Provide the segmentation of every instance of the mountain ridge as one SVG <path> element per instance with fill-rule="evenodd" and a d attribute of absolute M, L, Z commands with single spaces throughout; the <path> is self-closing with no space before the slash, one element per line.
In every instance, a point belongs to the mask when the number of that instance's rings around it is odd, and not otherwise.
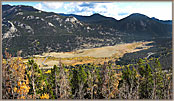
<path fill-rule="evenodd" d="M 22 5 L 15 6 L 5 5 L 7 6 L 2 5 L 2 19 L 3 17 L 2 23 L 3 53 L 6 49 L 15 54 L 18 50 L 23 51 L 24 56 L 35 54 L 39 54 L 47 51 L 52 52 L 50 51 L 60 52 L 65 51 L 69 51 L 86 48 L 90 48 L 106 46 L 115 45 L 115 44 L 132 42 L 137 41 L 147 40 L 151 40 L 158 37 L 171 37 L 172 33 L 171 28 L 172 28 L 171 24 L 165 24 L 150 18 L 144 17 L 140 14 L 134 14 L 132 20 L 132 16 L 121 20 L 117 20 L 113 18 L 104 16 L 99 14 L 94 14 L 91 16 L 80 16 L 71 14 L 69 15 L 58 14 L 53 12 L 47 12 L 39 10 L 30 6 L 20 6 Z M 37 45 L 34 43 L 38 41 L 41 44 Z M 142 18 L 139 20 L 137 19 Z"/>

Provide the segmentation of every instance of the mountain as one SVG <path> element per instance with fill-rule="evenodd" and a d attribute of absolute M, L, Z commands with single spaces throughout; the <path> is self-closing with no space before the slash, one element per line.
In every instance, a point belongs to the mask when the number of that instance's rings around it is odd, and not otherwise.
<path fill-rule="evenodd" d="M 108 20 L 114 21 L 118 21 L 115 19 L 110 17 L 106 17 L 102 15 L 101 15 L 98 13 L 96 13 L 90 16 L 85 16 L 72 14 L 68 14 L 58 13 L 59 15 L 66 16 L 73 16 L 77 18 L 78 20 L 89 23 L 93 23 L 103 21 L 110 21 Z"/>
<path fill-rule="evenodd" d="M 124 18 L 119 21 L 119 30 L 126 32 L 132 33 L 133 34 L 145 36 L 150 37 L 156 37 L 154 36 L 163 37 L 169 36 L 171 37 L 172 28 L 171 24 L 162 23 L 164 22 L 162 21 L 156 21 L 153 19 L 152 19 L 145 15 L 137 13 L 135 13 L 128 16 L 129 17 Z"/>
<path fill-rule="evenodd" d="M 113 18 L 103 16 L 97 13 L 90 16 L 84 16 L 72 14 L 62 14 L 62 13 L 59 15 L 68 16 L 73 16 L 77 18 L 79 20 L 88 23 L 93 23 L 101 25 L 118 29 L 120 31 L 128 33 L 139 34 L 143 34 L 149 36 L 163 36 L 161 37 L 169 36 L 171 37 L 172 28 L 171 23 L 172 25 L 172 21 L 170 20 L 165 21 L 157 19 L 153 17 L 154 18 L 150 18 L 147 16 L 142 14 L 136 13 L 134 13 L 120 20 L 117 20 Z M 148 33 L 150 34 L 147 34 Z"/>
<path fill-rule="evenodd" d="M 16 6 L 4 5 L 2 7 L 3 12 L 2 10 L 3 15 L 2 16 L 3 18 L 6 17 L 10 16 L 14 14 L 19 11 L 38 11 L 38 10 L 30 6 L 26 6 L 20 5 Z"/>
<path fill-rule="evenodd" d="M 152 17 L 152 19 L 161 23 L 166 24 L 172 24 L 172 20 L 160 20 L 154 17 Z"/>
<path fill-rule="evenodd" d="M 152 40 L 159 37 L 171 37 L 172 33 L 172 25 L 164 22 L 165 21 L 157 21 L 142 14 L 132 14 L 124 19 L 118 20 L 98 14 L 94 14 L 90 16 L 83 16 L 71 14 L 59 14 L 52 12 L 47 12 L 39 10 L 30 6 L 25 6 L 21 5 L 15 6 L 6 5 L 2 5 L 2 31 L 3 53 L 7 49 L 11 53 L 16 54 L 17 50 L 21 52 L 23 56 L 38 54 L 45 52 L 61 52 L 77 50 L 77 49 L 90 48 L 113 45 L 121 43 L 125 43 L 129 42 L 147 40 Z"/>
<path fill-rule="evenodd" d="M 80 21 L 85 22 L 83 23 L 95 24 L 102 25 L 108 27 L 113 27 L 117 26 L 117 22 L 119 22 L 117 20 L 111 17 L 106 17 L 102 15 L 101 15 L 98 13 L 96 13 L 90 16 L 84 16 L 72 14 L 67 14 L 59 13 L 60 15 L 65 16 L 72 16 L 76 18 Z"/>

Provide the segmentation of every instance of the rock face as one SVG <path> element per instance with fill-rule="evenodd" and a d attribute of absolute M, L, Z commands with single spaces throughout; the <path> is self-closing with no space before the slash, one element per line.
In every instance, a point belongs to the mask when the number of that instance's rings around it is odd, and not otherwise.
<path fill-rule="evenodd" d="M 2 39 L 8 38 L 15 37 L 15 34 L 12 34 L 18 31 L 17 30 L 13 23 L 9 21 L 8 22 L 8 23 L 10 26 L 9 30 L 5 33 L 3 35 Z"/>
<path fill-rule="evenodd" d="M 30 6 L 24 6 L 20 5 L 18 6 L 2 5 L 2 23 L 3 53 L 7 47 L 11 53 L 16 54 L 17 51 L 21 50 L 23 56 L 38 54 L 44 52 L 61 52 L 70 51 L 79 49 L 105 46 L 114 45 L 120 43 L 124 43 L 136 41 L 148 40 L 152 40 L 158 37 L 172 37 L 172 26 L 170 21 L 165 21 L 157 20 L 153 18 L 150 18 L 144 15 L 136 13 L 129 16 L 121 20 L 117 20 L 113 18 L 103 16 L 99 14 L 95 14 L 90 16 L 82 16 L 70 14 L 69 15 L 63 14 L 58 14 L 50 12 L 46 12 L 38 10 Z M 35 43 L 39 42 L 39 44 Z"/>

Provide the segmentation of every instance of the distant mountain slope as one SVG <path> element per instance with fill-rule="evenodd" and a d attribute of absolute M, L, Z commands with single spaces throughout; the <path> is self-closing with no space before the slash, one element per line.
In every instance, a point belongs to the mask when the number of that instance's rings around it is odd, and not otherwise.
<path fill-rule="evenodd" d="M 147 35 L 151 37 L 156 36 L 160 36 L 162 37 L 169 36 L 171 37 L 172 28 L 171 23 L 172 25 L 172 21 L 170 20 L 165 21 L 157 19 L 153 17 L 154 18 L 150 18 L 147 16 L 142 14 L 136 13 L 134 13 L 120 20 L 116 20 L 116 19 L 110 17 L 106 17 L 99 14 L 94 14 L 90 16 L 85 16 L 70 14 L 62 14 L 62 13 L 59 15 L 68 16 L 72 16 L 76 17 L 79 20 L 84 22 L 91 23 L 99 24 L 109 27 L 115 28 L 123 32 L 137 34 L 144 34 L 145 36 Z"/>
<path fill-rule="evenodd" d="M 147 40 L 151 40 L 158 37 L 171 37 L 172 33 L 172 25 L 170 24 L 164 23 L 164 21 L 157 21 L 146 16 L 141 14 L 133 14 L 121 20 L 117 20 L 113 18 L 104 16 L 99 14 L 94 14 L 90 16 L 81 16 L 72 14 L 66 15 L 68 14 L 57 14 L 57 13 L 41 11 L 30 6 L 24 6 L 20 5 L 18 6 L 2 5 L 2 29 L 3 53 L 7 48 L 9 52 L 14 54 L 20 50 L 23 56 L 38 54 L 44 52 L 53 51 L 57 52 L 66 51 L 70 51 L 78 49 L 98 47 L 105 46 L 114 45 L 119 43 L 123 43 L 137 41 Z M 38 43 L 40 44 L 35 44 Z"/>
<path fill-rule="evenodd" d="M 152 19 L 161 23 L 166 24 L 172 24 L 172 20 L 160 20 L 154 17 L 152 17 Z"/>
<path fill-rule="evenodd" d="M 59 13 L 59 15 L 66 16 L 71 16 L 75 17 L 79 20 L 86 23 L 95 24 L 102 25 L 103 26 L 115 28 L 117 25 L 118 20 L 117 22 L 117 20 L 111 17 L 106 17 L 97 13 L 94 14 L 90 16 L 84 16 L 72 14 L 67 14 Z"/>
<path fill-rule="evenodd" d="M 105 22 L 107 19 L 107 21 L 111 20 L 114 21 L 118 21 L 115 19 L 110 17 L 106 17 L 97 13 L 94 14 L 90 16 L 84 16 L 72 14 L 68 14 L 58 13 L 59 15 L 66 16 L 74 16 L 75 17 L 79 20 L 85 22 L 89 22 L 87 23 L 94 22 L 92 23 L 102 21 L 104 20 Z"/>
<path fill-rule="evenodd" d="M 145 15 L 136 13 L 132 14 L 125 18 L 120 20 L 119 23 L 119 30 L 126 32 L 133 33 L 131 34 L 136 34 L 137 36 L 137 34 L 145 36 L 155 37 L 156 36 L 161 37 L 165 37 L 170 36 L 171 38 L 172 26 L 169 24 L 167 24 L 162 21 L 155 21 L 155 20 L 150 18 Z"/>

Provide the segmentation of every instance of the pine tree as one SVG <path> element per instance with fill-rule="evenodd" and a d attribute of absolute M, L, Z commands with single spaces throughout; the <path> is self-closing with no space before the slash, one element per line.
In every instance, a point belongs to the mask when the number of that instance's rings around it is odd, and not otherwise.
<path fill-rule="evenodd" d="M 163 80 L 164 82 L 163 78 L 164 74 L 162 71 L 162 68 L 158 59 L 158 58 L 155 59 L 154 70 L 155 68 L 154 77 L 154 92 L 153 96 L 154 94 L 154 99 L 161 99 L 165 96 L 163 96 L 164 91 L 164 87 Z"/>

